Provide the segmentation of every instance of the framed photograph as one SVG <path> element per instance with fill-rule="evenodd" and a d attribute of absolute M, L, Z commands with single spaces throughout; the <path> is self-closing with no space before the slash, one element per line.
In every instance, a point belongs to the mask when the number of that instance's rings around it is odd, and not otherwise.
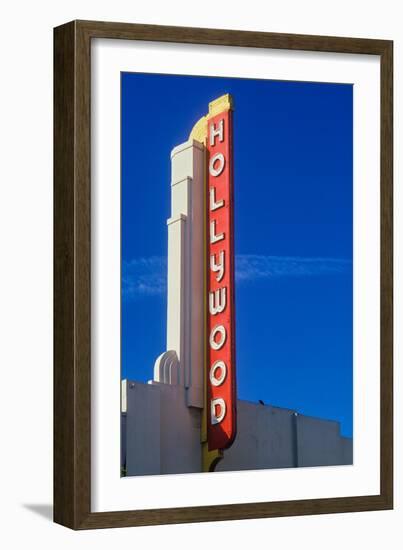
<path fill-rule="evenodd" d="M 54 30 L 54 521 L 74 529 L 82 529 L 391 509 L 393 505 L 393 323 L 392 310 L 393 42 L 380 40 L 81 21 L 72 21 Z"/>

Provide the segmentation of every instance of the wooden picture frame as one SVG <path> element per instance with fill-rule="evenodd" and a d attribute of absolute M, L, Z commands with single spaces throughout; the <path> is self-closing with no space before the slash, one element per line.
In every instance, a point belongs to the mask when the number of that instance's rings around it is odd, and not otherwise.
<path fill-rule="evenodd" d="M 54 349 L 54 521 L 73 529 L 101 528 L 285 516 L 391 509 L 393 505 L 393 323 L 392 286 L 393 282 L 392 197 L 393 157 L 393 42 L 384 40 L 300 35 L 85 21 L 73 21 L 54 29 Z M 381 72 L 381 137 L 381 229 L 381 350 L 380 365 L 381 387 L 381 449 L 380 494 L 363 496 L 157 509 L 102 512 L 91 513 L 91 393 L 90 389 L 91 375 L 91 259 L 90 125 L 91 43 L 94 38 L 166 42 L 321 52 L 350 53 L 380 56 Z"/>

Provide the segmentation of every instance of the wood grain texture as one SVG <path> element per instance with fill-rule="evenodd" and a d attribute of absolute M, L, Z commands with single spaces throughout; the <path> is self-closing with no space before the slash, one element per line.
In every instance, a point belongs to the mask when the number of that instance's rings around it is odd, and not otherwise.
<path fill-rule="evenodd" d="M 390 509 L 393 505 L 393 265 L 392 215 L 393 195 L 393 42 L 381 40 L 298 35 L 86 21 L 74 21 L 56 28 L 54 32 L 54 326 L 54 521 L 73 529 L 82 529 L 255 518 Z M 381 490 L 379 495 L 323 499 L 113 512 L 91 513 L 91 450 L 91 290 L 90 281 L 91 265 L 90 82 L 91 38 L 106 38 L 298 50 L 381 55 L 381 373 Z"/>
<path fill-rule="evenodd" d="M 381 366 L 381 493 L 393 508 L 393 45 L 391 41 L 385 48 L 381 58 L 381 200 L 381 252 L 381 346 L 381 354 L 380 358 Z"/>
<path fill-rule="evenodd" d="M 75 494 L 74 488 L 75 466 L 74 452 L 75 442 L 74 425 L 75 427 L 74 395 L 76 389 L 74 375 L 74 192 L 74 106 L 74 25 L 70 24 L 57 32 L 54 37 L 54 518 L 56 522 L 69 526 L 74 526 Z"/>
<path fill-rule="evenodd" d="M 55 148 L 54 153 L 54 327 L 54 518 L 56 522 L 76 529 L 88 515 L 90 508 L 90 320 L 90 164 L 90 61 L 89 41 L 79 32 L 74 22 L 55 29 L 54 42 L 55 47 L 54 120 Z"/>
<path fill-rule="evenodd" d="M 93 21 L 77 21 L 76 23 L 84 33 L 95 38 L 110 38 L 134 40 L 144 40 L 166 42 L 176 42 L 194 44 L 201 44 L 284 49 L 341 53 L 382 54 L 389 41 L 368 39 L 288 34 L 233 30 L 165 26 Z"/>

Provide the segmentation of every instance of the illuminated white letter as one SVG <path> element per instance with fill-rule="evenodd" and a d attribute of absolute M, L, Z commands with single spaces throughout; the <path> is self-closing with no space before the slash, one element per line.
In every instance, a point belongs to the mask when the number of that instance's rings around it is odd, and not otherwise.
<path fill-rule="evenodd" d="M 224 168 L 225 163 L 225 159 L 222 153 L 217 153 L 210 159 L 209 168 L 210 175 L 211 175 L 215 177 L 219 176 L 222 172 Z M 218 166 L 216 169 L 214 166 L 216 162 L 218 162 Z"/>
<path fill-rule="evenodd" d="M 215 193 L 216 191 L 215 187 L 211 187 L 210 190 L 210 211 L 214 211 L 224 206 L 224 200 L 216 201 L 216 197 Z"/>
<path fill-rule="evenodd" d="M 214 146 L 215 144 L 215 136 L 219 135 L 219 141 L 222 142 L 223 140 L 223 129 L 224 119 L 221 119 L 218 124 L 218 129 L 216 129 L 213 123 L 210 127 L 210 146 Z"/>
<path fill-rule="evenodd" d="M 216 221 L 211 221 L 210 224 L 210 243 L 213 244 L 219 241 L 224 239 L 224 233 L 221 233 L 217 235 L 215 231 L 216 231 Z"/>
<path fill-rule="evenodd" d="M 209 340 L 210 346 L 213 350 L 220 350 L 223 346 L 226 340 L 226 331 L 223 325 L 216 325 L 211 331 Z M 219 340 L 220 341 L 216 342 L 215 337 L 218 333 L 219 335 Z"/>
<path fill-rule="evenodd" d="M 221 398 L 216 398 L 211 400 L 211 421 L 213 425 L 220 423 L 224 418 L 226 413 L 226 406 L 225 401 Z M 218 408 L 218 414 L 216 414 L 217 412 L 217 406 Z"/>
<path fill-rule="evenodd" d="M 219 252 L 219 263 L 216 263 L 216 255 L 214 254 L 210 256 L 210 267 L 211 271 L 219 273 L 216 277 L 217 282 L 221 281 L 224 275 L 224 250 L 223 250 Z"/>
<path fill-rule="evenodd" d="M 211 384 L 216 387 L 221 385 L 224 381 L 225 380 L 227 371 L 225 362 L 221 360 L 217 360 L 219 361 L 215 361 L 210 370 L 210 376 L 209 376 Z M 217 379 L 216 374 L 217 368 L 221 370 L 220 374 L 218 378 Z"/>
<path fill-rule="evenodd" d="M 216 291 L 209 293 L 209 308 L 210 314 L 215 315 L 222 312 L 226 306 L 226 287 L 217 289 Z"/>

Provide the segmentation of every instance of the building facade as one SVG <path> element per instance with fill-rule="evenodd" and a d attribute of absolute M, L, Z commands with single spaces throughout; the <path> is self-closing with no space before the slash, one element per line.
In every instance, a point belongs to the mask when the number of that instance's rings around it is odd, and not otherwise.
<path fill-rule="evenodd" d="M 232 109 L 232 100 L 227 94 L 209 104 L 209 114 L 198 121 L 186 142 L 175 147 L 171 154 L 171 215 L 167 222 L 168 233 L 167 316 L 167 349 L 156 359 L 152 379 L 148 383 L 124 380 L 122 384 L 122 469 L 125 475 L 170 474 L 178 473 L 328 465 L 352 464 L 352 440 L 341 436 L 338 422 L 303 416 L 294 411 L 260 403 L 253 403 L 236 399 L 231 405 L 236 414 L 236 436 L 229 448 L 210 451 L 207 444 L 206 423 L 210 408 L 206 395 L 208 380 L 218 387 L 225 373 L 206 376 L 206 238 L 213 242 L 219 240 L 215 228 L 206 223 L 206 208 L 213 210 L 228 206 L 215 192 L 206 194 L 206 182 L 208 178 L 208 143 L 213 144 L 223 141 L 225 128 L 229 126 L 230 117 L 220 119 L 219 115 Z M 224 157 L 221 153 L 217 153 L 218 164 L 209 164 L 213 177 L 219 173 L 219 162 L 224 169 Z M 219 272 L 219 266 L 214 262 L 214 273 Z M 206 140 L 209 127 L 211 140 Z M 231 158 L 227 158 L 225 162 L 230 166 Z M 234 289 L 227 288 L 227 296 Z M 229 257 L 228 262 L 233 264 L 233 257 Z"/>
<path fill-rule="evenodd" d="M 122 386 L 122 465 L 126 475 L 172 474 L 202 472 L 201 433 L 202 408 L 188 406 L 186 388 L 182 385 L 163 382 L 140 383 L 124 380 Z M 237 405 L 238 426 L 236 438 L 232 446 L 223 453 L 223 457 L 215 467 L 215 471 L 230 471 L 255 469 L 342 465 L 353 464 L 353 439 L 341 436 L 339 422 L 306 416 L 289 409 L 238 400 Z"/>

